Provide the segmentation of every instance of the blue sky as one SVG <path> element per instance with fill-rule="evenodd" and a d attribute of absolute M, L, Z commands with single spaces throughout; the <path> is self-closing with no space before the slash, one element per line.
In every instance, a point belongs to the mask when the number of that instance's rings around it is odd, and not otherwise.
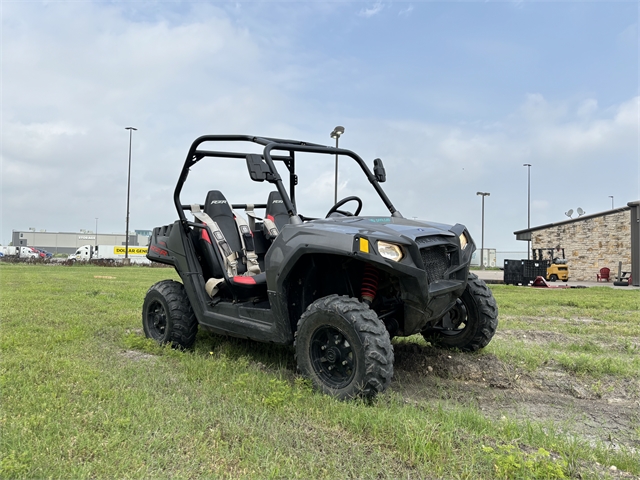
<path fill-rule="evenodd" d="M 467 225 L 479 245 L 481 233 L 481 201 L 476 191 L 491 192 L 485 203 L 485 247 L 504 251 L 525 249 L 512 233 L 527 226 L 527 172 L 522 163 L 531 163 L 531 226 L 566 220 L 564 212 L 581 207 L 589 214 L 611 209 L 611 194 L 617 207 L 640 198 L 638 2 L 260 2 L 85 2 L 1 2 L 2 33 L 1 97 L 2 157 L 2 218 L 0 243 L 9 243 L 12 231 L 31 227 L 53 231 L 94 230 L 97 216 L 100 232 L 119 233 L 125 226 L 128 141 L 127 125 L 135 126 L 132 152 L 131 229 L 149 229 L 176 219 L 171 195 L 190 142 L 202 134 L 233 133 L 294 138 L 333 146 L 329 134 L 335 125 L 346 126 L 339 146 L 354 150 L 369 162 L 381 156 L 387 169 L 386 192 L 404 216 Z M 208 189 L 221 189 L 232 202 L 265 202 L 269 189 L 249 182 L 242 166 L 209 166 L 194 176 L 184 196 L 187 202 L 203 201 Z M 333 195 L 333 162 L 329 159 L 301 166 L 300 212 L 320 216 L 331 206 Z M 355 193 L 364 197 L 366 214 L 384 213 L 356 170 L 341 162 L 340 197 Z"/>

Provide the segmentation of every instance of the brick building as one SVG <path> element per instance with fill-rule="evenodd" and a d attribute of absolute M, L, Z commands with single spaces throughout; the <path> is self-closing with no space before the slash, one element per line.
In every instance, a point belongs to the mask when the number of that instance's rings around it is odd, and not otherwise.
<path fill-rule="evenodd" d="M 517 240 L 531 241 L 531 249 L 564 247 L 570 271 L 570 279 L 580 281 L 594 281 L 601 268 L 606 267 L 610 268 L 612 277 L 617 275 L 619 262 L 622 262 L 622 270 L 632 272 L 634 286 L 640 285 L 640 201 L 627 203 L 627 206 L 546 225 L 538 226 L 514 232 Z"/>

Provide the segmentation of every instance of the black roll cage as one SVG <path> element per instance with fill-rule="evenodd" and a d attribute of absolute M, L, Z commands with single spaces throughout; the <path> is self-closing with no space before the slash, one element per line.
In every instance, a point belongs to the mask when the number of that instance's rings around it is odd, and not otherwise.
<path fill-rule="evenodd" d="M 349 157 L 357 162 L 393 217 L 402 217 L 401 213 L 396 210 L 377 180 L 362 158 L 350 150 L 299 141 L 244 135 L 205 135 L 196 139 L 192 144 L 189 150 L 174 192 L 174 202 L 182 225 L 186 227 L 193 223 L 187 220 L 184 211 L 190 210 L 191 206 L 182 204 L 180 200 L 180 194 L 188 176 L 190 168 L 206 157 L 246 159 L 251 153 L 203 150 L 197 148 L 205 142 L 250 142 L 264 146 L 262 158 L 268 167 L 271 174 L 270 183 L 274 183 L 289 214 L 290 222 L 295 224 L 302 223 L 295 206 L 295 187 L 297 183 L 297 176 L 295 172 L 295 152 L 315 153 L 333 155 L 341 155 Z M 289 171 L 289 181 L 290 195 L 289 195 L 277 170 L 274 161 L 282 161 Z M 271 155 L 272 150 L 286 151 L 289 155 Z M 236 208 L 241 206 L 232 205 Z"/>

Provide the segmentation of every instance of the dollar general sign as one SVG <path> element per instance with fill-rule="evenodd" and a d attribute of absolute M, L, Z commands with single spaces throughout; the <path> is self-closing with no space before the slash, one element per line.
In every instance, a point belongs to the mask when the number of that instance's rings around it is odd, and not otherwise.
<path fill-rule="evenodd" d="M 149 248 L 145 247 L 129 247 L 128 250 L 129 255 L 146 255 Z M 118 246 L 114 247 L 114 254 L 120 255 L 124 255 L 126 251 L 125 247 L 123 246 Z"/>

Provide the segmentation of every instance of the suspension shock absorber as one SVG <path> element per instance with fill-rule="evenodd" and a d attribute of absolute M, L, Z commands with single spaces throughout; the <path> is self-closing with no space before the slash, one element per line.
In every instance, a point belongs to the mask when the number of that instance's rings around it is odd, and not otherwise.
<path fill-rule="evenodd" d="M 373 266 L 367 263 L 364 268 L 361 291 L 361 296 L 363 301 L 370 305 L 372 304 L 374 300 L 377 293 L 378 284 L 379 280 L 379 273 L 377 269 Z"/>

